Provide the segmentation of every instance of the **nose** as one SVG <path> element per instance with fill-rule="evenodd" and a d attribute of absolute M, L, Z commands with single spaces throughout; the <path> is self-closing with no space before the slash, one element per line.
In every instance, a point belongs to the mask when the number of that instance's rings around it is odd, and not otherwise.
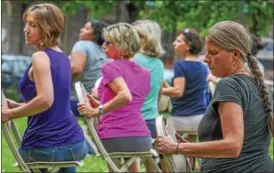
<path fill-rule="evenodd" d="M 101 47 L 104 49 L 108 48 L 107 47 L 105 43 L 106 42 L 104 42 Z"/>
<path fill-rule="evenodd" d="M 173 44 L 174 47 L 176 44 L 175 40 L 172 44 Z"/>
<path fill-rule="evenodd" d="M 203 61 L 208 64 L 210 61 L 209 55 L 206 53 L 206 54 Z"/>
<path fill-rule="evenodd" d="M 28 25 L 25 25 L 24 29 L 22 30 L 26 33 L 29 32 L 29 28 Z"/>

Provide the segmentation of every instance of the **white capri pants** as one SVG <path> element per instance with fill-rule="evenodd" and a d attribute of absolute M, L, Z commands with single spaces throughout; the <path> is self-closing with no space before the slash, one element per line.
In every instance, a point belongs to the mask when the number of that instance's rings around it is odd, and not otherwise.
<path fill-rule="evenodd" d="M 176 131 L 181 132 L 197 132 L 199 124 L 203 116 L 203 114 L 199 114 L 201 115 L 185 116 L 174 116 L 172 115 L 168 117 L 168 126 L 170 126 L 170 125 L 174 127 Z"/>

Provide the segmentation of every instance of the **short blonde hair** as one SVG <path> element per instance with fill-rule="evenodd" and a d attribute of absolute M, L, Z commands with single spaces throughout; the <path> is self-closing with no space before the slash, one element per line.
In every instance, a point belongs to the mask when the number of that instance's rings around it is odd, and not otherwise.
<path fill-rule="evenodd" d="M 129 58 L 133 56 L 133 54 L 137 52 L 140 48 L 140 39 L 137 32 L 132 25 L 125 23 L 116 23 L 118 24 L 111 25 L 106 28 L 104 28 L 103 33 L 103 37 L 104 35 L 105 39 L 111 41 L 116 47 L 129 52 L 130 56 Z"/>
<path fill-rule="evenodd" d="M 31 6 L 24 12 L 23 17 L 24 21 L 26 21 L 28 15 L 33 15 L 36 22 L 41 31 L 41 39 L 39 45 L 39 49 L 44 49 L 50 47 L 55 46 L 60 44 L 60 35 L 64 28 L 64 18 L 63 14 L 59 8 L 55 5 L 50 3 L 43 3 L 41 4 L 35 4 Z"/>
<path fill-rule="evenodd" d="M 165 51 L 164 50 L 161 43 L 161 28 L 158 23 L 155 22 L 150 20 L 137 20 L 137 21 L 133 23 L 134 28 L 136 29 L 141 39 L 142 38 L 143 38 L 143 42 L 141 45 L 140 53 L 142 53 L 148 56 L 157 57 L 158 57 L 163 54 L 164 54 Z"/>

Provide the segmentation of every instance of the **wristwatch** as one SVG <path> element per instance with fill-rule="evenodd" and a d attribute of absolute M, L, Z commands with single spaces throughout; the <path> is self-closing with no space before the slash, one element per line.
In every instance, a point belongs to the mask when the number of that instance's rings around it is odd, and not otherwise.
<path fill-rule="evenodd" d="M 98 108 L 99 110 L 99 114 L 100 116 L 104 114 L 103 105 L 101 103 Z"/>

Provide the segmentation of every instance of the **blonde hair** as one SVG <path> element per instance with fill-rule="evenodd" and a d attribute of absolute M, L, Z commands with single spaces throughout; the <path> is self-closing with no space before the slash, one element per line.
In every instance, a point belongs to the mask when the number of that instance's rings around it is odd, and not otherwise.
<path fill-rule="evenodd" d="M 206 37 L 217 45 L 228 51 L 234 50 L 235 48 L 239 49 L 241 55 L 241 59 L 248 64 L 249 67 L 251 72 L 252 73 L 257 84 L 260 92 L 260 96 L 264 105 L 264 107 L 268 115 L 268 126 L 272 132 L 272 136 L 274 135 L 273 124 L 273 116 L 270 99 L 269 98 L 268 91 L 266 85 L 265 86 L 264 81 L 262 73 L 259 68 L 258 64 L 255 58 L 251 55 L 250 45 L 250 35 L 246 28 L 240 24 L 232 21 L 224 21 L 216 23 L 213 27 L 212 26 L 209 30 Z"/>
<path fill-rule="evenodd" d="M 141 44 L 140 54 L 141 53 L 147 55 L 147 56 L 158 57 L 163 54 L 164 54 L 165 51 L 164 50 L 161 43 L 161 28 L 158 23 L 155 22 L 150 20 L 137 20 L 137 21 L 133 23 L 133 26 L 137 31 L 141 39 L 142 37 L 143 41 Z"/>
<path fill-rule="evenodd" d="M 116 23 L 118 24 L 111 25 L 106 28 L 103 29 L 103 35 L 107 41 L 108 40 L 111 41 L 116 47 L 129 52 L 130 56 L 125 58 L 129 58 L 133 56 L 133 54 L 137 52 L 140 48 L 140 39 L 137 32 L 132 25 L 125 23 Z"/>
<path fill-rule="evenodd" d="M 44 49 L 50 47 L 55 46 L 60 44 L 60 35 L 64 28 L 64 17 L 61 11 L 56 5 L 49 3 L 44 3 L 40 4 L 35 4 L 31 6 L 24 12 L 23 16 L 23 20 L 26 21 L 28 15 L 33 15 L 34 19 L 41 31 L 41 38 L 38 49 Z"/>

